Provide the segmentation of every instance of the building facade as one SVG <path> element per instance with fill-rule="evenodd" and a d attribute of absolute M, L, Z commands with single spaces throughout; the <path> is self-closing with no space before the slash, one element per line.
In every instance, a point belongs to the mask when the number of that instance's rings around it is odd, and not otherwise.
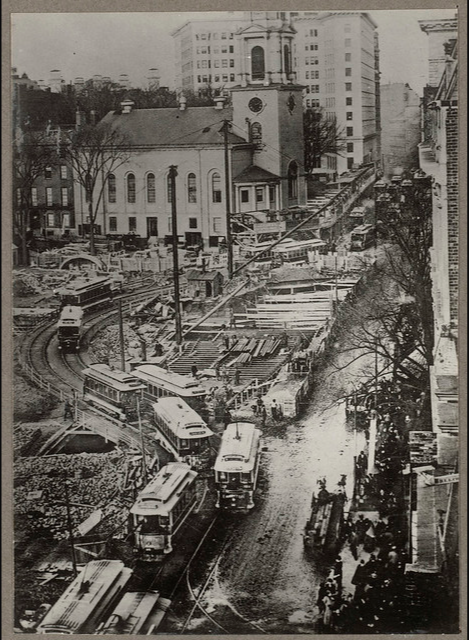
<path fill-rule="evenodd" d="M 408 84 L 400 83 L 381 84 L 381 107 L 382 129 L 381 139 L 382 151 L 382 169 L 386 177 L 390 178 L 394 175 L 400 175 L 404 171 L 415 169 L 418 165 L 418 146 L 421 137 L 420 114 L 420 98 L 417 93 L 410 88 Z"/>
<path fill-rule="evenodd" d="M 119 131 L 130 143 L 130 158 L 111 175 L 107 176 L 104 196 L 96 221 L 98 233 L 123 234 L 132 232 L 142 237 L 155 236 L 162 240 L 172 235 L 171 219 L 172 207 L 169 171 L 171 166 L 177 166 L 176 197 L 178 235 L 188 244 L 202 244 L 206 247 L 215 247 L 226 236 L 227 196 L 232 214 L 286 209 L 307 204 L 304 171 L 302 87 L 294 84 L 291 66 L 291 42 L 293 34 L 289 25 L 280 23 L 273 29 L 252 24 L 236 35 L 237 47 L 244 60 L 242 84 L 231 89 L 232 107 L 225 106 L 225 97 L 216 98 L 216 107 L 187 107 L 185 97 L 181 96 L 179 108 L 134 109 L 132 103 L 124 102 L 120 112 L 111 112 L 100 122 Z M 77 186 L 75 201 L 76 217 L 79 225 L 89 224 L 84 193 Z"/>
<path fill-rule="evenodd" d="M 304 86 L 302 99 L 304 107 L 323 108 L 327 119 L 335 119 L 344 137 L 344 152 L 340 155 L 325 155 L 317 172 L 332 177 L 358 165 L 380 161 L 379 138 L 379 52 L 376 25 L 368 14 L 359 12 L 241 12 L 227 19 L 215 21 L 189 22 L 173 34 L 176 50 L 177 88 L 197 91 L 209 84 L 215 88 L 232 87 L 243 82 L 245 55 L 240 48 L 236 33 L 251 29 L 265 28 L 273 33 L 280 27 L 291 26 L 291 71 L 295 76 L 296 83 Z"/>

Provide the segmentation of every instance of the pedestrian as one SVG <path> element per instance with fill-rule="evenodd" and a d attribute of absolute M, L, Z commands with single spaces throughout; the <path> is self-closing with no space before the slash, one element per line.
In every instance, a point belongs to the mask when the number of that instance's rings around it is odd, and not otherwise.
<path fill-rule="evenodd" d="M 232 418 L 231 413 L 229 410 L 230 409 L 225 409 L 223 420 L 225 428 L 232 422 Z"/>
<path fill-rule="evenodd" d="M 271 412 L 274 422 L 277 422 L 278 418 L 278 409 L 275 398 L 273 399 L 271 407 Z"/>
<path fill-rule="evenodd" d="M 235 385 L 239 385 L 240 384 L 240 380 L 241 372 L 239 368 L 236 368 L 234 378 L 234 383 Z"/>
<path fill-rule="evenodd" d="M 323 598 L 327 595 L 327 591 L 325 583 L 325 581 L 321 581 L 318 592 L 317 605 L 319 609 L 319 612 L 322 614 L 324 610 L 324 603 Z"/>
<path fill-rule="evenodd" d="M 343 562 L 340 554 L 336 559 L 334 565 L 334 578 L 336 582 L 337 586 L 337 590 L 340 596 L 342 590 L 343 568 Z"/>
<path fill-rule="evenodd" d="M 261 422 L 262 426 L 265 426 L 267 417 L 267 413 L 265 405 L 263 404 L 261 411 Z"/>
<path fill-rule="evenodd" d="M 283 419 L 283 410 L 281 405 L 279 404 L 277 407 L 277 417 L 279 421 Z"/>
<path fill-rule="evenodd" d="M 197 376 L 197 372 L 198 370 L 196 365 L 195 364 L 191 366 L 191 372 L 193 377 L 196 378 Z"/>
<path fill-rule="evenodd" d="M 217 381 L 218 380 L 220 380 L 220 364 L 217 362 L 214 367 L 216 376 Z"/>
<path fill-rule="evenodd" d="M 356 531 L 352 530 L 350 533 L 349 538 L 349 544 L 352 555 L 355 560 L 358 560 L 358 537 Z"/>
<path fill-rule="evenodd" d="M 65 401 L 64 410 L 64 420 L 66 420 L 68 418 L 73 419 L 73 413 L 71 403 L 67 400 Z"/>
<path fill-rule="evenodd" d="M 360 599 L 364 591 L 367 580 L 367 570 L 365 566 L 365 561 L 366 560 L 362 559 L 357 566 L 353 576 L 351 582 L 355 587 L 355 591 L 354 598 L 357 602 Z"/>

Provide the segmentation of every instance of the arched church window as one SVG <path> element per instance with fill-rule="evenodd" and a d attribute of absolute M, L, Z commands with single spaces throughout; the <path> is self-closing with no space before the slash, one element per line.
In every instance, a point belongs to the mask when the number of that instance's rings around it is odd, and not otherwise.
<path fill-rule="evenodd" d="M 263 47 L 259 46 L 254 46 L 251 52 L 251 72 L 252 80 L 263 80 L 265 76 L 265 53 Z"/>
<path fill-rule="evenodd" d="M 217 203 L 221 203 L 222 201 L 221 181 L 221 177 L 219 173 L 213 173 L 212 178 L 212 202 Z"/>
<path fill-rule="evenodd" d="M 196 177 L 195 173 L 189 173 L 187 178 L 188 200 L 189 203 L 197 203 L 197 190 Z"/>
<path fill-rule="evenodd" d="M 108 179 L 108 202 L 111 203 L 116 203 L 116 178 L 114 174 L 109 174 Z"/>
<path fill-rule="evenodd" d="M 135 203 L 136 201 L 136 187 L 135 176 L 132 172 L 127 175 L 127 202 L 130 203 Z"/>
<path fill-rule="evenodd" d="M 291 73 L 291 56 L 290 49 L 288 45 L 284 45 L 284 67 L 286 75 Z"/>
<path fill-rule="evenodd" d="M 290 163 L 288 171 L 288 197 L 291 199 L 297 198 L 298 194 L 298 164 L 294 161 Z"/>
<path fill-rule="evenodd" d="M 253 144 L 260 145 L 262 142 L 262 126 L 259 122 L 254 122 L 251 126 L 251 140 Z"/>
<path fill-rule="evenodd" d="M 147 176 L 147 202 L 150 203 L 155 203 L 156 201 L 156 189 L 155 174 L 150 172 Z"/>

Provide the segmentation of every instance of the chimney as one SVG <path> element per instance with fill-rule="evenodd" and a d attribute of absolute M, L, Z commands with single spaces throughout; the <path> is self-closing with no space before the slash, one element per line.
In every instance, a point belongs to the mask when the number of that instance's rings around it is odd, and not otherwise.
<path fill-rule="evenodd" d="M 224 96 L 218 96 L 214 98 L 215 105 L 215 109 L 220 110 L 221 110 L 224 108 L 225 98 Z"/>
<path fill-rule="evenodd" d="M 183 95 L 181 95 L 179 99 L 179 110 L 181 111 L 185 111 L 187 106 L 187 100 L 185 96 Z"/>
<path fill-rule="evenodd" d="M 130 113 L 131 112 L 134 105 L 134 102 L 131 100 L 125 100 L 120 103 L 122 112 L 124 114 Z"/>

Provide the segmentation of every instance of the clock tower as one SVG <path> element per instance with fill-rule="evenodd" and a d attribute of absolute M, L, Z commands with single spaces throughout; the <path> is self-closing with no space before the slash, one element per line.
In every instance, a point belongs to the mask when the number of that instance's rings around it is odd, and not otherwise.
<path fill-rule="evenodd" d="M 304 157 L 302 87 L 295 83 L 295 74 L 292 70 L 292 59 L 294 28 L 281 20 L 271 21 L 261 24 L 252 24 L 237 33 L 239 53 L 240 85 L 230 88 L 232 96 L 234 133 L 244 132 L 255 145 L 252 164 L 278 177 L 280 190 L 278 208 L 285 208 L 306 203 L 306 190 L 304 176 Z"/>

